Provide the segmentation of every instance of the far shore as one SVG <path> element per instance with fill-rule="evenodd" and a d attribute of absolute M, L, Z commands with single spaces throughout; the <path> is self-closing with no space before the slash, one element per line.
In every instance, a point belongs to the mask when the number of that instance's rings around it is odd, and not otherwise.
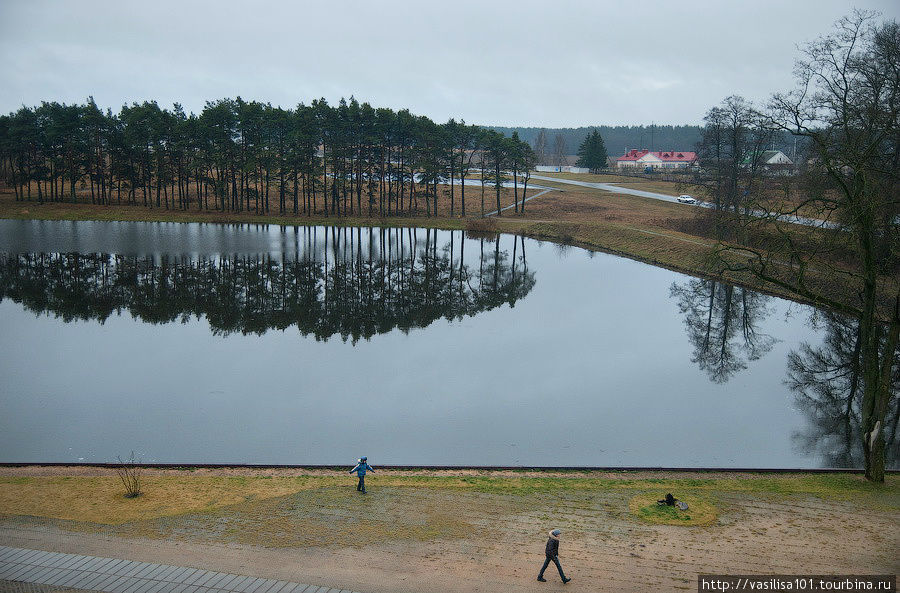
<path fill-rule="evenodd" d="M 411 227 L 493 233 L 506 233 L 619 256 L 690 275 L 725 281 L 771 295 L 806 304 L 816 305 L 745 273 L 720 273 L 710 267 L 710 254 L 715 245 L 713 240 L 697 230 L 697 209 L 693 206 L 551 182 L 540 182 L 556 189 L 527 202 L 523 212 L 517 213 L 510 209 L 497 216 L 481 217 L 479 192 L 467 192 L 467 215 L 463 217 L 457 207 L 456 215 L 450 217 L 446 196 L 441 197 L 439 216 L 426 216 L 422 211 L 416 216 L 326 216 L 319 212 L 312 216 L 270 213 L 263 215 L 250 212 L 228 212 L 150 208 L 139 205 L 93 205 L 88 203 L 15 201 L 11 190 L 0 190 L 0 219 L 171 222 L 231 224 L 241 223 L 287 226 L 333 226 L 403 228 Z M 673 182 L 632 182 L 630 186 L 677 194 L 682 187 Z M 513 205 L 512 191 L 504 188 L 501 203 L 502 208 Z M 850 295 L 856 292 L 842 289 L 831 279 L 828 290 Z M 486 213 L 496 204 L 494 196 L 489 194 L 486 200 Z M 528 198 L 540 192 L 528 189 Z M 625 183 L 616 177 L 606 176 L 618 183 Z"/>
<path fill-rule="evenodd" d="M 829 474 L 863 475 L 864 468 L 745 468 L 697 467 L 649 467 L 611 466 L 607 467 L 557 466 L 482 466 L 449 465 L 445 466 L 419 465 L 379 465 L 380 471 L 386 475 L 480 475 L 498 477 L 622 477 L 635 478 L 654 477 L 662 474 L 686 477 L 697 475 L 712 477 L 764 474 L 800 475 Z M 322 475 L 343 469 L 344 465 L 321 464 L 203 463 L 170 463 L 143 462 L 134 464 L 147 472 L 163 475 L 185 472 L 239 472 L 249 475 L 274 472 L 285 475 Z M 20 471 L 25 475 L 37 475 L 76 472 L 80 475 L 113 475 L 122 464 L 117 462 L 0 462 L 0 475 L 14 474 Z M 900 469 L 886 469 L 886 474 L 900 474 Z"/>

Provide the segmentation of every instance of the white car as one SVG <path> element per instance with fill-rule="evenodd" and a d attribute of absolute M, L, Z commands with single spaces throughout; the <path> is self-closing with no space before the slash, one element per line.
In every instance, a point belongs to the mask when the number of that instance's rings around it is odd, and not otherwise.
<path fill-rule="evenodd" d="M 677 201 L 680 203 L 691 204 L 696 204 L 697 200 L 691 196 L 689 195 L 681 195 L 677 197 Z"/>

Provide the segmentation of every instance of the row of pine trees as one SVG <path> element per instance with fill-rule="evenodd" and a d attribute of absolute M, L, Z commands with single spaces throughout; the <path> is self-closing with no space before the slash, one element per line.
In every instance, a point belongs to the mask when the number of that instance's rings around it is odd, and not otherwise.
<path fill-rule="evenodd" d="M 496 210 L 500 209 L 501 185 L 509 171 L 516 183 L 514 194 L 516 212 L 527 187 L 527 172 L 534 166 L 534 152 L 528 144 L 487 129 L 452 120 L 440 125 L 426 117 L 343 99 L 334 107 L 323 99 L 289 109 L 239 98 L 208 102 L 199 115 L 186 113 L 178 103 L 166 110 L 153 101 L 122 107 L 118 114 L 100 109 L 91 97 L 84 105 L 47 102 L 33 108 L 25 107 L 0 118 L 0 176 L 18 200 L 89 202 L 97 205 L 126 204 L 180 210 L 347 216 L 437 215 L 438 198 L 443 192 L 443 215 L 472 215 L 461 180 L 473 174 L 481 180 L 481 210 L 484 214 L 484 186 L 496 189 Z M 520 198 L 517 173 L 526 173 Z"/>

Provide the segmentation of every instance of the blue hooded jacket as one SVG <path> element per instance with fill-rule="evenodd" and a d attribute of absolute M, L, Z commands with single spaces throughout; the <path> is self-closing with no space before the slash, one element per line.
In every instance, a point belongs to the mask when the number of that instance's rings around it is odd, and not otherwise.
<path fill-rule="evenodd" d="M 367 471 L 374 471 L 372 467 L 365 461 L 360 460 L 360 462 L 352 469 L 350 471 L 351 474 L 355 472 L 359 476 L 364 476 Z"/>

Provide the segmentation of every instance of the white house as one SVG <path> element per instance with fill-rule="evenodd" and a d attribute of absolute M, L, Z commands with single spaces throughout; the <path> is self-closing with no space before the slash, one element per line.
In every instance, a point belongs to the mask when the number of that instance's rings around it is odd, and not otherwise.
<path fill-rule="evenodd" d="M 794 165 L 793 161 L 782 152 L 775 150 L 769 150 L 762 153 L 760 161 L 762 165 Z"/>
<path fill-rule="evenodd" d="M 758 153 L 758 160 L 756 164 L 760 170 L 775 175 L 789 175 L 793 170 L 794 162 L 782 152 L 777 150 L 767 150 Z M 743 162 L 743 167 L 748 167 L 753 163 L 754 155 L 752 154 L 746 157 Z"/>
<path fill-rule="evenodd" d="M 653 151 L 632 149 L 625 152 L 625 154 L 617 159 L 617 168 L 650 168 L 654 169 L 659 168 L 663 169 L 684 168 L 694 165 L 697 161 L 697 156 L 695 152 L 685 151 Z"/>

